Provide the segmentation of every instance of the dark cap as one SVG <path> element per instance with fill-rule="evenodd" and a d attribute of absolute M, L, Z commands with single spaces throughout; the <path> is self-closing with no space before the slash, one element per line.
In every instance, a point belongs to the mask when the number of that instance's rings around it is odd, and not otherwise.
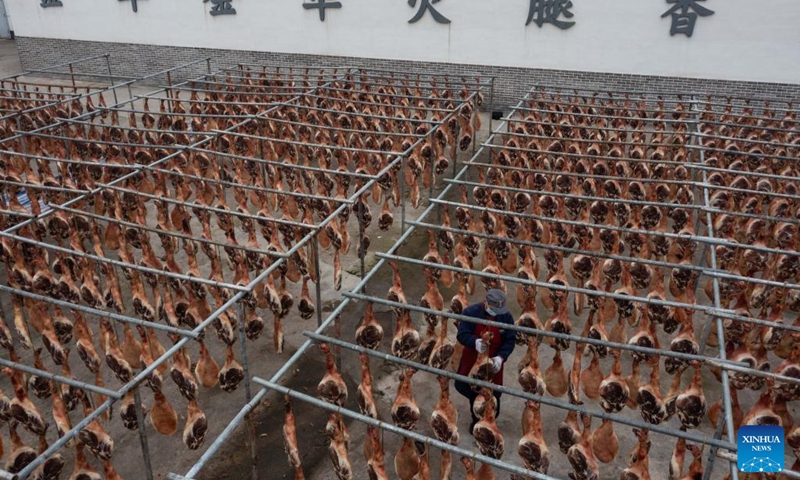
<path fill-rule="evenodd" d="M 505 293 L 501 290 L 497 289 L 492 289 L 487 292 L 486 301 L 490 309 L 494 311 L 496 314 L 501 315 L 509 313 L 506 303 L 506 297 Z"/>

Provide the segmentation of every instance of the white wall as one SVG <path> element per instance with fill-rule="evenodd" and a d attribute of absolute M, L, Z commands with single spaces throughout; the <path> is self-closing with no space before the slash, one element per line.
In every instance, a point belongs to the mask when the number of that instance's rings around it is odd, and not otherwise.
<path fill-rule="evenodd" d="M 665 0 L 573 0 L 576 25 L 565 32 L 547 24 L 541 29 L 535 25 L 525 26 L 530 0 L 441 0 L 435 7 L 453 22 L 448 25 L 437 24 L 428 14 L 416 24 L 406 23 L 415 13 L 406 0 L 341 0 L 343 9 L 328 11 L 325 23 L 320 22 L 316 11 L 302 8 L 303 0 L 232 0 L 238 14 L 211 17 L 208 4 L 198 0 L 139 0 L 139 13 L 132 13 L 130 1 L 102 0 L 63 0 L 64 8 L 40 8 L 38 0 L 5 0 L 18 36 L 234 49 L 434 61 L 494 65 L 795 83 L 800 83 L 800 0 L 708 0 L 702 4 L 716 12 L 714 16 L 698 19 L 693 38 L 669 35 L 670 19 L 660 17 L 670 7 Z"/>

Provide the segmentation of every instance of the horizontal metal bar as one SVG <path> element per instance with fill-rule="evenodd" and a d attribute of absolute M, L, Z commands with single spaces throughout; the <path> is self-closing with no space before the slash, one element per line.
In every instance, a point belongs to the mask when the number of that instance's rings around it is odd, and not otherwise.
<path fill-rule="evenodd" d="M 122 315 L 109 311 L 102 310 L 84 306 L 21 290 L 9 287 L 5 285 L 0 285 L 0 291 L 15 295 L 24 297 L 54 305 L 64 308 L 98 316 L 129 324 L 142 326 L 185 337 L 196 339 L 200 337 L 190 331 L 177 328 L 171 326 Z"/>
<path fill-rule="evenodd" d="M 122 398 L 116 391 L 111 390 L 88 383 L 54 374 L 50 372 L 31 367 L 21 363 L 15 362 L 0 358 L 0 365 L 16 370 L 41 377 L 53 381 L 110 397 L 118 400 Z"/>
<path fill-rule="evenodd" d="M 41 70 L 44 71 L 51 70 L 67 66 L 72 66 L 76 64 L 98 59 L 103 58 L 108 59 L 111 55 L 107 53 L 83 57 L 77 59 L 47 67 Z M 33 71 L 29 69 L 25 71 L 27 72 Z"/>

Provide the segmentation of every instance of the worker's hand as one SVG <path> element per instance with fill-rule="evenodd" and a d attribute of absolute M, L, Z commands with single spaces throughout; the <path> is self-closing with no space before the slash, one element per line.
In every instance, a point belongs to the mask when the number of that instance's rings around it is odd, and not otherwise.
<path fill-rule="evenodd" d="M 496 356 L 491 359 L 493 364 L 492 366 L 492 370 L 494 374 L 498 373 L 502 367 L 503 361 L 502 357 L 498 356 Z"/>
<path fill-rule="evenodd" d="M 475 342 L 475 348 L 478 353 L 485 353 L 487 349 L 488 346 L 483 343 L 482 339 L 477 339 Z"/>

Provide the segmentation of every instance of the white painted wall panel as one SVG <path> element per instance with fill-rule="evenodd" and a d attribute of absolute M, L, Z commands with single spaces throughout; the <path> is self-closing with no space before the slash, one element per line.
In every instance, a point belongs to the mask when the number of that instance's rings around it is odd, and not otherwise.
<path fill-rule="evenodd" d="M 665 0 L 573 0 L 576 25 L 565 32 L 552 26 L 524 26 L 530 0 L 442 0 L 435 7 L 453 22 L 448 25 L 438 24 L 428 15 L 416 24 L 406 23 L 415 13 L 405 0 L 342 0 L 343 9 L 328 11 L 326 22 L 320 22 L 316 11 L 302 8 L 302 0 L 232 0 L 238 15 L 210 16 L 208 4 L 198 0 L 139 0 L 139 13 L 132 13 L 130 1 L 98 0 L 63 0 L 64 8 L 40 8 L 38 0 L 6 0 L 18 36 L 133 43 L 349 56 L 607 72 L 647 74 L 793 83 L 800 83 L 800 0 L 709 0 L 703 3 L 717 14 L 699 19 L 693 37 L 669 36 L 670 19 L 660 17 L 669 7 Z"/>

